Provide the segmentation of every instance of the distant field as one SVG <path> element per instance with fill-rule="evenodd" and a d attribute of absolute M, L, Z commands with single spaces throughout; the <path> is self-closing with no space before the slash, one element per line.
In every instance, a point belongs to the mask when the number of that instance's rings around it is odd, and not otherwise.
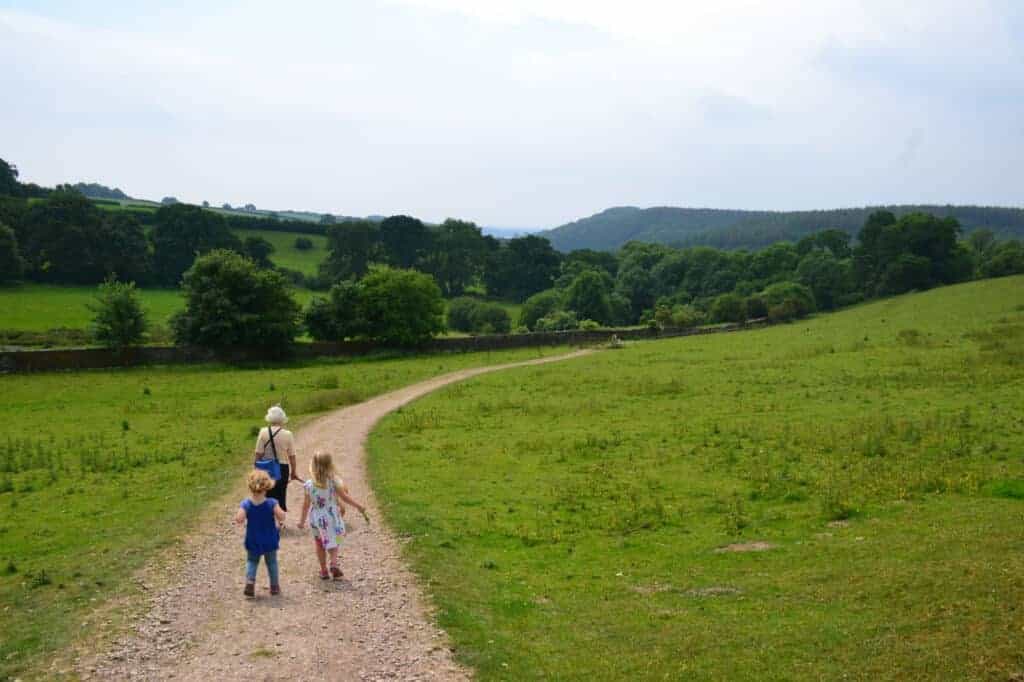
<path fill-rule="evenodd" d="M 252 429 L 260 424 L 267 405 L 282 399 L 294 425 L 317 413 L 358 401 L 430 376 L 467 367 L 536 357 L 555 350 L 530 349 L 510 352 L 333 361 L 245 370 L 212 365 L 185 367 L 0 376 L 6 427 L 0 439 L 5 451 L 0 466 L 0 679 L 14 679 L 78 634 L 91 642 L 104 626 L 88 613 L 109 599 L 137 593 L 138 587 L 128 579 L 132 572 L 191 528 L 197 512 L 243 479 L 254 441 Z M 49 678 L 44 667 L 30 678 Z"/>
<path fill-rule="evenodd" d="M 326 247 L 327 240 L 325 236 L 314 234 L 300 234 L 280 232 L 265 230 L 234 230 L 240 239 L 250 236 L 262 237 L 274 245 L 275 251 L 271 255 L 271 261 L 276 265 L 302 272 L 307 275 L 316 275 L 320 264 L 325 258 L 327 254 Z M 310 239 L 314 245 L 313 249 L 306 251 L 300 251 L 294 247 L 295 240 L 301 236 Z"/>
<path fill-rule="evenodd" d="M 640 343 L 563 363 L 490 375 L 445 389 L 389 416 L 370 438 L 372 480 L 391 523 L 407 541 L 405 552 L 439 607 L 438 619 L 453 637 L 458 656 L 484 680 L 652 680 L 1017 679 L 1024 666 L 1024 276 L 964 284 L 877 302 L 797 323 L 742 333 Z"/>

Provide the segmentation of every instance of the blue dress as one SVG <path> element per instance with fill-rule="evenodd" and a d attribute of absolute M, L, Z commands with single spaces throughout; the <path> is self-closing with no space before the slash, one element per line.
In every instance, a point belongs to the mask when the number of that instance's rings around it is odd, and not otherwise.
<path fill-rule="evenodd" d="M 245 542 L 245 547 L 248 552 L 261 555 L 278 550 L 279 546 L 279 532 L 274 515 L 274 509 L 278 502 L 272 498 L 265 499 L 263 503 L 257 505 L 247 498 L 241 502 L 241 507 L 246 513 L 247 520 Z"/>

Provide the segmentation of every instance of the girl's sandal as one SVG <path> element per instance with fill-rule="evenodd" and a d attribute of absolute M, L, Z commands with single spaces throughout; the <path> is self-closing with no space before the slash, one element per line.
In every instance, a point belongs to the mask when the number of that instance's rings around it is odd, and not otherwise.
<path fill-rule="evenodd" d="M 331 566 L 330 570 L 333 580 L 337 581 L 343 579 L 343 574 L 341 570 L 336 566 Z"/>
<path fill-rule="evenodd" d="M 321 570 L 319 575 L 321 580 L 326 580 L 330 579 L 331 576 L 326 569 L 322 570 Z"/>

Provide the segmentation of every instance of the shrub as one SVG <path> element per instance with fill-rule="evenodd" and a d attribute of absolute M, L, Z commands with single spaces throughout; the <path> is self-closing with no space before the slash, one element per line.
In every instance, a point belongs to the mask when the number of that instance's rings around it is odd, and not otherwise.
<path fill-rule="evenodd" d="M 306 251 L 314 249 L 314 244 L 312 240 L 306 237 L 297 237 L 294 242 L 294 249 L 301 251 Z"/>
<path fill-rule="evenodd" d="M 607 323 L 611 318 L 609 294 L 615 284 L 607 273 L 588 269 L 578 274 L 569 286 L 565 293 L 565 303 L 567 308 L 576 312 L 579 316 Z"/>
<path fill-rule="evenodd" d="M 347 338 L 361 335 L 366 327 L 362 320 L 360 288 L 356 282 L 345 281 L 332 286 L 327 298 L 315 297 L 310 303 L 304 315 L 305 328 L 313 339 L 320 341 L 341 341 Z"/>
<path fill-rule="evenodd" d="M 479 302 L 472 313 L 472 330 L 484 333 L 508 333 L 511 328 L 511 319 L 506 309 L 495 303 Z"/>
<path fill-rule="evenodd" d="M 183 290 L 187 307 L 171 319 L 177 343 L 192 344 L 221 349 L 236 345 L 284 352 L 290 347 L 298 331 L 299 308 L 284 277 L 276 271 L 258 269 L 251 260 L 231 251 L 215 250 L 198 258 L 183 277 Z"/>
<path fill-rule="evenodd" d="M 753 294 L 746 299 L 746 309 L 748 318 L 755 319 L 767 317 L 768 308 L 763 298 Z"/>
<path fill-rule="evenodd" d="M 695 327 L 704 322 L 705 316 L 701 311 L 694 306 L 690 305 L 677 305 L 672 308 L 670 319 L 672 326 L 687 329 Z"/>
<path fill-rule="evenodd" d="M 288 280 L 290 284 L 296 287 L 307 287 L 307 279 L 304 273 L 300 271 L 279 266 L 275 269 L 284 276 Z"/>
<path fill-rule="evenodd" d="M 579 325 L 575 312 L 570 311 L 556 311 L 536 321 L 535 328 L 536 331 L 560 331 L 577 329 Z"/>
<path fill-rule="evenodd" d="M 478 300 L 468 297 L 460 297 L 450 300 L 448 304 L 447 318 L 448 328 L 464 332 L 470 332 L 474 330 L 474 316 L 480 304 Z"/>
<path fill-rule="evenodd" d="M 777 305 L 769 307 L 767 316 L 770 322 L 775 323 L 787 322 L 801 317 L 800 307 L 795 299 L 788 299 Z"/>
<path fill-rule="evenodd" d="M 728 322 L 737 323 L 745 321 L 747 313 L 744 299 L 740 295 L 733 293 L 726 293 L 717 297 L 712 305 L 710 313 L 713 321 L 718 322 Z"/>
<path fill-rule="evenodd" d="M 594 320 L 588 319 L 580 321 L 578 328 L 584 331 L 591 331 L 596 330 L 601 328 L 601 324 Z"/>
<path fill-rule="evenodd" d="M 536 324 L 538 320 L 549 315 L 554 312 L 562 309 L 564 305 L 562 292 L 556 289 L 550 289 L 533 295 L 526 299 L 521 310 L 519 324 L 532 330 L 536 330 Z"/>
<path fill-rule="evenodd" d="M 146 315 L 134 283 L 120 283 L 111 278 L 99 286 L 96 301 L 87 306 L 94 315 L 91 328 L 93 338 L 100 344 L 108 347 L 122 349 L 142 342 L 145 338 L 148 326 Z"/>
<path fill-rule="evenodd" d="M 398 269 L 385 266 L 372 267 L 367 276 L 359 283 L 361 316 L 365 322 L 366 337 L 388 343 L 402 345 L 417 345 L 444 331 L 444 303 L 440 289 L 432 277 L 414 270 Z"/>

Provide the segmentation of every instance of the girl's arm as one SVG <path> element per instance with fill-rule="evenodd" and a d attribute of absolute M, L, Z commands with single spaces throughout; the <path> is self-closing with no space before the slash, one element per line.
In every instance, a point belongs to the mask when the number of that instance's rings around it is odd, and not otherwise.
<path fill-rule="evenodd" d="M 274 506 L 274 515 L 277 520 L 283 524 L 286 520 L 287 516 L 286 512 L 278 504 Z"/>
<path fill-rule="evenodd" d="M 306 524 L 306 519 L 307 519 L 311 504 L 311 500 L 308 491 L 304 491 L 305 493 L 302 511 L 298 526 L 299 529 L 303 529 Z"/>
<path fill-rule="evenodd" d="M 358 502 L 341 489 L 337 489 L 336 491 L 338 498 L 350 504 L 360 511 L 365 520 L 370 521 L 365 508 L 365 507 Z"/>
<path fill-rule="evenodd" d="M 233 519 L 234 523 L 238 525 L 243 525 L 246 520 L 246 514 L 245 510 L 241 507 L 239 507 Z"/>

